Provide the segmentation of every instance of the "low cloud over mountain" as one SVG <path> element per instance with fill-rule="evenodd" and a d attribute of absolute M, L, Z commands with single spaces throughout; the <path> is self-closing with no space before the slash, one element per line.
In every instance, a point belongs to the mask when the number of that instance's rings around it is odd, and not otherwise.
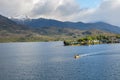
<path fill-rule="evenodd" d="M 98 6 L 93 8 L 89 8 L 85 9 L 86 8 L 81 8 L 81 6 L 78 2 L 77 4 L 77 0 L 12 0 L 11 4 L 9 0 L 0 0 L 0 14 L 10 17 L 15 17 L 21 15 L 26 15 L 31 17 L 32 18 L 40 18 L 38 17 L 49 18 L 56 19 L 64 21 L 77 21 L 90 22 L 101 21 L 110 23 L 116 25 L 120 26 L 119 20 L 120 22 L 120 15 L 119 17 L 120 11 L 119 12 L 120 4 L 120 0 L 102 0 L 102 1 Z"/>

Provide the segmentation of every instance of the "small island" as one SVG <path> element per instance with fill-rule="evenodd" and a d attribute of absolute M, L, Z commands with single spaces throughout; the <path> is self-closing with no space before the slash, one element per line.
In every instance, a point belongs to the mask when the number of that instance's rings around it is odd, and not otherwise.
<path fill-rule="evenodd" d="M 113 36 L 114 35 L 110 36 L 106 35 L 108 36 L 104 35 L 99 35 L 97 36 L 90 36 L 82 37 L 76 40 L 65 40 L 64 43 L 65 46 L 71 46 L 69 45 L 73 46 L 71 45 L 75 46 L 74 45 L 78 46 L 83 45 L 90 45 L 101 44 L 105 44 L 116 43 L 120 43 L 120 35 L 115 35 Z"/>

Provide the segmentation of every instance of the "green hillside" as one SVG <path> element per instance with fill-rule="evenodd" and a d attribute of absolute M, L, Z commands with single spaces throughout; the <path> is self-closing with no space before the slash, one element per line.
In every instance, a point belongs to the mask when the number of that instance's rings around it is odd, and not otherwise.
<path fill-rule="evenodd" d="M 31 42 L 36 41 L 54 41 L 63 40 L 61 41 L 68 40 L 74 40 L 79 38 L 82 37 L 90 35 L 94 36 L 99 35 L 115 35 L 115 34 L 105 31 L 95 29 L 83 30 L 70 28 L 54 27 L 53 26 L 49 27 L 36 28 L 32 28 L 24 25 L 17 24 L 16 22 L 12 21 L 9 19 L 5 17 L 0 15 L 0 42 L 29 42 L 33 41 Z"/>

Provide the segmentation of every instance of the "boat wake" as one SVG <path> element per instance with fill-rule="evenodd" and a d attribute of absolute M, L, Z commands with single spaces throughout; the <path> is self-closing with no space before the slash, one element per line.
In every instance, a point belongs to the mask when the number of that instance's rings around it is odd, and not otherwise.
<path fill-rule="evenodd" d="M 107 52 L 107 53 L 112 51 L 114 50 L 104 50 L 106 51 L 95 52 L 84 54 L 80 54 L 80 57 L 84 57 L 97 55 L 102 54 Z"/>

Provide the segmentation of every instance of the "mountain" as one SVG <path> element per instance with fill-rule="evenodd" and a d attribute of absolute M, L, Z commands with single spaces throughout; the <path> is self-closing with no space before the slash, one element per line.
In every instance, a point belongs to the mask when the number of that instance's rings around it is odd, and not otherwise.
<path fill-rule="evenodd" d="M 89 35 L 115 35 L 112 33 L 101 30 L 95 29 L 81 29 L 77 28 L 77 25 L 76 28 L 71 27 L 79 24 L 86 25 L 85 23 L 78 22 L 80 23 L 76 24 L 78 23 L 68 22 L 64 22 L 53 20 L 41 19 L 35 20 L 35 21 L 30 19 L 20 20 L 15 19 L 13 20 L 10 19 L 1 15 L 0 16 L 0 42 L 12 42 L 19 41 L 17 42 L 26 41 L 44 41 L 65 40 L 69 39 L 70 40 L 74 39 L 74 40 L 79 38 L 82 37 Z M 48 22 L 45 21 L 47 20 Z M 38 21 L 37 23 L 35 22 Z"/>
<path fill-rule="evenodd" d="M 15 22 L 9 19 L 8 18 L 1 15 L 0 16 L 0 37 L 1 39 L 4 38 L 12 37 L 10 38 L 15 37 L 25 37 L 25 36 L 30 34 L 33 33 L 30 28 L 23 25 L 18 24 Z"/>
<path fill-rule="evenodd" d="M 29 30 L 29 27 L 28 27 L 18 24 L 15 22 L 9 19 L 8 18 L 1 15 L 0 16 L 0 31 L 6 31 L 12 33 L 20 33 L 24 31 Z"/>
<path fill-rule="evenodd" d="M 29 19 L 23 20 L 13 19 L 13 21 L 18 22 L 16 23 L 21 24 L 33 27 L 34 28 L 48 27 L 52 27 L 50 26 L 55 27 L 66 28 L 70 28 L 82 30 L 86 30 L 95 29 L 109 32 L 116 33 L 120 33 L 120 27 L 116 26 L 106 23 L 102 22 L 90 23 L 76 22 L 64 22 L 56 20 L 50 19 L 38 18 L 40 19 Z"/>
<path fill-rule="evenodd" d="M 3 30 L 1 31 L 5 30 L 9 32 L 16 32 L 16 31 L 28 29 L 28 27 L 25 27 L 21 25 L 19 25 L 15 22 L 1 15 L 0 16 L 0 30 Z"/>

